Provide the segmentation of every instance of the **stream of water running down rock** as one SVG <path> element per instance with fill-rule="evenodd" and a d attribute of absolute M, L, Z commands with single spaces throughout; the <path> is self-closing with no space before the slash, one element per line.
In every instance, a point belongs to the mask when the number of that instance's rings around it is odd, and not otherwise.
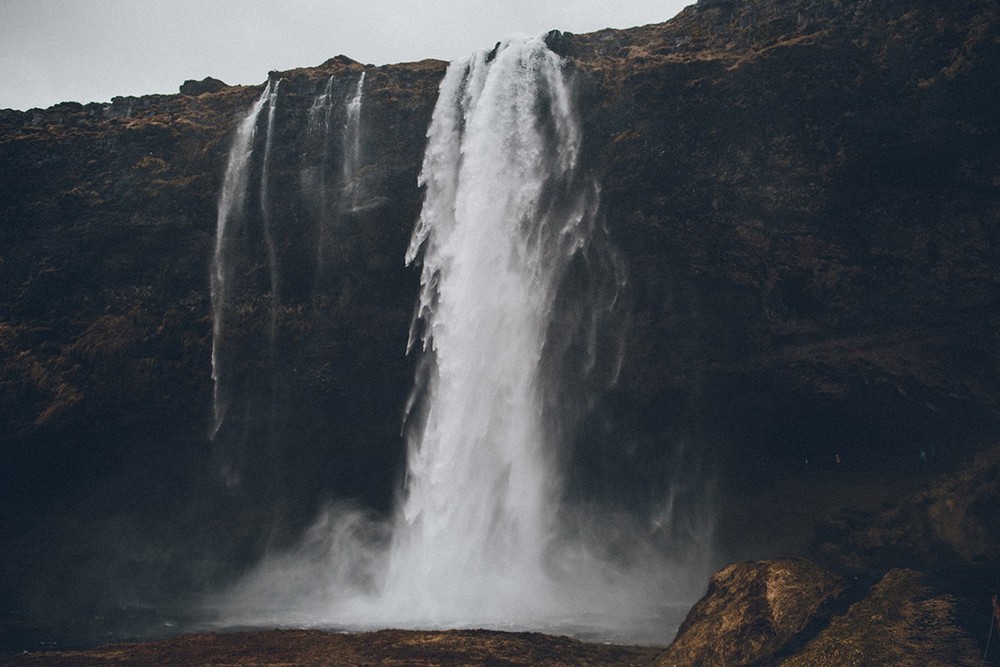
<path fill-rule="evenodd" d="M 519 39 L 451 64 L 443 80 L 430 127 L 420 182 L 426 195 L 405 261 L 421 265 L 421 290 L 409 346 L 422 354 L 407 414 L 408 457 L 404 484 L 394 516 L 383 521 L 340 507 L 319 520 L 295 551 L 272 554 L 231 592 L 224 615 L 231 624 L 303 624 L 345 628 L 408 627 L 492 627 L 590 633 L 594 636 L 660 642 L 670 639 L 661 611 L 670 598 L 670 574 L 660 559 L 631 555 L 628 566 L 607 557 L 567 521 L 561 468 L 563 427 L 553 355 L 569 346 L 558 338 L 575 335 L 589 339 L 576 347 L 595 358 L 598 317 L 584 314 L 571 332 L 559 331 L 554 318 L 561 285 L 573 261 L 587 248 L 596 225 L 597 187 L 582 165 L 583 136 L 574 103 L 573 83 L 562 60 L 539 39 Z M 606 309 L 606 303 L 586 303 L 573 306 L 580 312 Z M 615 364 L 589 357 L 584 366 L 605 369 Z"/>

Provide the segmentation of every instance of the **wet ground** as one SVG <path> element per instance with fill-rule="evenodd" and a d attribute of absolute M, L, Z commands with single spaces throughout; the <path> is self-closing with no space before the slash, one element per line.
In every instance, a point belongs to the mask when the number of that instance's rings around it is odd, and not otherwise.
<path fill-rule="evenodd" d="M 0 665 L 32 666 L 139 665 L 333 665 L 340 667 L 431 667 L 471 666 L 514 667 L 586 667 L 590 666 L 635 667 L 649 665 L 662 648 L 588 643 L 570 638 L 533 633 L 511 633 L 481 630 L 462 630 L 435 632 L 387 630 L 368 633 L 342 634 L 311 630 L 271 630 L 263 631 L 187 635 L 160 641 L 113 645 L 80 651 L 51 651 L 0 656 Z"/>

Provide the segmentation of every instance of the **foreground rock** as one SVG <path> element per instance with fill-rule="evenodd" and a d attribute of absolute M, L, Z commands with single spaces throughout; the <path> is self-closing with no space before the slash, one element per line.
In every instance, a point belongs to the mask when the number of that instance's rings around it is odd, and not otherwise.
<path fill-rule="evenodd" d="M 294 665 L 380 666 L 429 666 L 502 665 L 506 667 L 591 666 L 621 667 L 647 665 L 659 649 L 590 644 L 567 638 L 530 633 L 507 633 L 481 630 L 430 632 L 389 630 L 360 634 L 335 634 L 312 630 L 193 635 L 157 642 L 117 645 L 85 651 L 40 653 L 0 659 L 2 665 L 84 665 L 159 664 Z"/>
<path fill-rule="evenodd" d="M 657 659 L 656 665 L 779 665 L 821 667 L 864 665 L 978 665 L 997 654 L 989 652 L 990 598 L 1000 566 L 1000 550 L 997 545 L 1000 498 L 1000 447 L 994 445 L 955 470 L 926 482 L 926 487 L 878 507 L 841 509 L 818 526 L 817 541 L 809 552 L 822 566 L 801 558 L 735 563 L 714 574 L 705 596 L 693 607 L 670 648 Z"/>
<path fill-rule="evenodd" d="M 796 667 L 979 665 L 983 649 L 962 625 L 959 599 L 926 583 L 926 576 L 913 570 L 893 569 L 849 607 L 845 603 L 853 594 L 842 577 L 804 560 L 776 560 L 729 565 L 714 576 L 708 591 L 690 613 L 672 646 L 653 663 L 658 667 L 680 667 L 690 665 L 776 665 Z"/>
<path fill-rule="evenodd" d="M 707 593 L 692 609 L 671 646 L 654 664 L 660 667 L 695 665 L 752 665 L 777 654 L 801 637 L 811 625 L 828 614 L 831 604 L 844 594 L 846 589 L 845 578 L 800 558 L 730 564 L 713 576 Z"/>
<path fill-rule="evenodd" d="M 923 576 L 911 570 L 896 569 L 887 573 L 865 598 L 854 605 L 842 616 L 835 618 L 825 630 L 794 657 L 779 664 L 786 667 L 921 666 L 973 667 L 981 664 L 982 650 L 956 621 L 959 614 L 957 599 L 950 595 L 937 593 L 923 581 Z"/>

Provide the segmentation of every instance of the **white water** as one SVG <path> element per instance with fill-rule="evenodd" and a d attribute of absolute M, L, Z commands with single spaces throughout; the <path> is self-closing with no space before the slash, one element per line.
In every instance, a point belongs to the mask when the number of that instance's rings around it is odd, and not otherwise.
<path fill-rule="evenodd" d="M 275 191 L 272 163 L 277 159 L 276 128 L 281 114 L 295 115 L 295 110 L 279 108 L 279 94 L 284 90 L 284 80 L 269 81 L 258 99 L 239 123 L 234 134 L 218 204 L 216 239 L 210 279 L 213 317 L 212 370 L 213 385 L 213 418 L 209 433 L 214 441 L 225 421 L 228 409 L 239 415 L 261 408 L 259 400 L 251 407 L 237 405 L 236 394 L 248 402 L 246 382 L 233 379 L 240 351 L 227 347 L 227 334 L 248 334 L 232 330 L 230 322 L 239 300 L 261 298 L 267 308 L 266 342 L 269 366 L 276 364 L 277 326 L 284 288 L 282 271 L 288 271 L 290 242 L 295 239 L 296 230 L 285 221 L 284 215 L 297 216 L 276 203 L 284 193 Z M 316 236 L 301 245 L 315 249 L 317 281 L 323 271 L 323 253 L 330 243 L 339 216 L 360 196 L 361 188 L 355 175 L 361 165 L 361 111 L 364 76 L 362 72 L 348 99 L 334 99 L 335 75 L 329 78 L 308 109 L 304 147 L 300 157 L 301 212 L 296 223 L 311 217 Z M 254 286 L 251 274 L 259 268 L 266 269 L 267 285 Z M 264 249 L 263 257 L 255 257 L 259 246 Z"/>
<path fill-rule="evenodd" d="M 580 167 L 582 136 L 566 67 L 538 38 L 508 42 L 494 54 L 485 51 L 448 67 L 434 112 L 420 182 L 426 189 L 424 205 L 405 261 L 422 261 L 421 292 L 410 345 L 423 350 L 417 384 L 407 410 L 408 455 L 405 482 L 395 515 L 386 522 L 340 506 L 323 516 L 295 550 L 268 556 L 223 602 L 225 623 L 309 625 L 355 629 L 385 627 L 487 627 L 565 632 L 624 641 L 668 642 L 683 607 L 667 610 L 678 589 L 675 569 L 633 534 L 625 563 L 609 556 L 613 549 L 583 535 L 582 520 L 564 505 L 559 417 L 544 399 L 559 383 L 543 371 L 558 286 L 575 254 L 587 247 L 595 213 L 595 189 Z M 593 355 L 593 331 L 583 345 Z"/>
<path fill-rule="evenodd" d="M 273 144 L 278 95 L 282 80 L 279 79 L 272 88 L 268 82 L 269 90 L 267 123 L 259 195 L 259 202 L 262 220 L 264 238 L 267 250 L 268 269 L 270 281 L 270 322 L 268 344 L 272 366 L 274 361 L 277 318 L 280 306 L 281 296 L 277 246 L 271 208 L 269 175 Z"/>
<path fill-rule="evenodd" d="M 353 95 L 346 107 L 346 120 L 343 130 L 343 143 L 342 176 L 343 187 L 342 206 L 345 210 L 353 211 L 357 209 L 361 193 L 361 185 L 357 177 L 357 172 L 361 163 L 361 118 L 365 76 L 364 71 L 359 78 Z"/>
<path fill-rule="evenodd" d="M 314 205 L 319 223 L 317 250 L 317 266 L 322 267 L 323 260 L 322 251 L 325 246 L 327 230 L 331 216 L 330 189 L 324 179 L 328 171 L 328 164 L 332 156 L 328 148 L 332 131 L 334 106 L 333 89 L 336 80 L 336 76 L 330 76 L 322 92 L 317 95 L 309 111 L 308 117 L 306 149 L 315 154 L 312 160 L 304 166 L 300 178 L 303 197 Z"/>
<path fill-rule="evenodd" d="M 233 224 L 241 221 L 244 210 L 249 178 L 250 164 L 259 114 L 272 95 L 270 83 L 239 124 L 228 157 L 228 162 L 218 206 L 216 236 L 210 283 L 213 318 L 212 368 L 213 390 L 213 421 L 209 436 L 214 438 L 223 422 L 228 404 L 226 368 L 221 354 L 226 324 L 226 304 L 234 267 L 229 257 Z"/>
<path fill-rule="evenodd" d="M 411 263 L 423 247 L 422 289 L 419 306 L 425 355 L 430 353 L 424 422 L 409 444 L 406 498 L 395 524 L 385 591 L 399 607 L 438 622 L 505 616 L 510 608 L 551 604 L 545 555 L 558 531 L 556 521 L 560 488 L 553 447 L 543 426 L 541 360 L 556 286 L 572 250 L 584 242 L 583 211 L 573 210 L 554 219 L 546 209 L 547 188 L 566 188 L 580 152 L 581 134 L 572 112 L 570 91 L 557 56 L 536 40 L 509 44 L 489 63 L 485 52 L 448 69 L 431 126 L 421 181 L 427 188 L 424 208 L 406 258 Z M 542 94 L 552 96 L 547 115 L 539 116 L 538 101 Z"/>
<path fill-rule="evenodd" d="M 313 209 L 317 220 L 316 247 L 316 276 L 319 283 L 327 268 L 326 250 L 330 243 L 337 243 L 334 230 L 344 213 L 356 212 L 363 190 L 358 173 L 362 158 L 362 143 L 361 120 L 365 74 L 364 70 L 359 77 L 349 98 L 343 101 L 344 121 L 336 138 L 334 124 L 336 104 L 334 91 L 337 76 L 331 76 L 309 109 L 304 164 L 300 178 L 303 197 Z M 339 183 L 334 187 L 335 178 L 330 168 L 337 152 L 329 149 L 337 138 L 340 142 L 340 158 Z"/>

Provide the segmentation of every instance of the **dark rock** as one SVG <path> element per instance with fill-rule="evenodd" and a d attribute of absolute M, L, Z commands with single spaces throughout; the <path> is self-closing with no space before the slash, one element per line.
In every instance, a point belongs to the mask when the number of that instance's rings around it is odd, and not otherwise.
<path fill-rule="evenodd" d="M 545 34 L 544 39 L 546 45 L 549 49 L 558 54 L 565 57 L 568 53 L 568 45 L 572 42 L 573 34 L 568 32 L 564 32 L 557 30 L 552 30 Z"/>
<path fill-rule="evenodd" d="M 179 91 L 182 95 L 197 96 L 206 93 L 213 93 L 228 87 L 223 81 L 210 77 L 206 77 L 200 81 L 192 80 L 185 81 L 180 87 Z"/>
<path fill-rule="evenodd" d="M 697 0 L 696 7 L 699 11 L 715 8 L 733 8 L 736 4 L 736 0 Z"/>
<path fill-rule="evenodd" d="M 801 558 L 731 564 L 713 575 L 707 592 L 689 613 L 672 644 L 654 663 L 657 667 L 697 665 L 753 665 L 767 660 L 801 639 L 804 633 L 830 613 L 831 604 L 846 591 L 846 585 L 843 577 Z"/>
<path fill-rule="evenodd" d="M 843 510 L 818 526 L 818 541 L 811 549 L 814 557 L 838 566 L 859 569 L 876 569 L 894 567 L 930 568 L 979 566 L 990 563 L 1000 564 L 1000 445 L 981 453 L 959 470 L 940 477 L 927 489 L 873 511 Z"/>
<path fill-rule="evenodd" d="M 895 569 L 888 572 L 864 599 L 852 605 L 844 615 L 833 619 L 828 627 L 794 656 L 778 663 L 783 667 L 975 667 L 982 664 L 982 653 L 973 638 L 956 622 L 959 612 L 956 598 L 937 592 L 925 584 L 923 575 L 910 570 Z"/>

